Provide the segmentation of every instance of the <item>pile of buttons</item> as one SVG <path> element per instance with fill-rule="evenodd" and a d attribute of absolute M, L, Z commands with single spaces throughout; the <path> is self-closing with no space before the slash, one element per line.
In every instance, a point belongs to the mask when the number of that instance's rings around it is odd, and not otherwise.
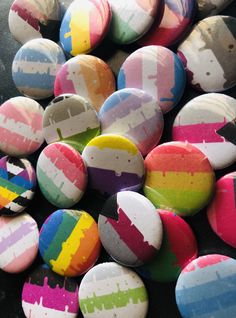
<path fill-rule="evenodd" d="M 17 274 L 29 269 L 21 290 L 22 309 L 27 318 L 72 318 L 77 316 L 80 310 L 84 318 L 137 318 L 154 317 L 149 301 L 148 281 L 152 281 L 161 293 L 162 283 L 175 283 L 175 298 L 179 313 L 184 318 L 225 318 L 236 316 L 236 260 L 228 255 L 210 252 L 202 253 L 192 220 L 206 217 L 202 210 L 206 208 L 209 227 L 225 243 L 236 249 L 236 211 L 235 202 L 236 172 L 231 169 L 236 160 L 236 99 L 227 94 L 227 90 L 236 86 L 236 17 L 217 14 L 233 1 L 193 0 L 66 0 L 16 0 L 11 4 L 8 20 L 11 34 L 21 45 L 12 62 L 12 79 L 20 95 L 6 100 L 0 107 L 0 150 L 3 155 L 0 159 L 0 269 L 6 273 Z M 120 62 L 115 75 L 109 64 L 95 54 L 106 40 L 114 48 L 130 47 L 130 54 Z M 47 215 L 36 221 L 30 207 L 33 200 L 48 207 Z M 188 86 L 198 91 L 198 95 L 179 107 Z M 165 126 L 165 118 L 174 111 L 172 127 Z M 229 167 L 229 172 L 216 179 L 215 171 Z M 37 158 L 36 162 L 31 162 L 33 152 Z"/>

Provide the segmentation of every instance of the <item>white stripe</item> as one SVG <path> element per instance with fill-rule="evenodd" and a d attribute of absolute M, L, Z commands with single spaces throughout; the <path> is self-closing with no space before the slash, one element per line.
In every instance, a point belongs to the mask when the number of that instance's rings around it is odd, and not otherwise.
<path fill-rule="evenodd" d="M 16 165 L 11 163 L 12 162 L 7 161 L 6 163 L 7 169 L 7 171 L 15 175 L 17 175 L 21 173 L 24 169 L 25 168 L 22 168 Z"/>
<path fill-rule="evenodd" d="M 123 192 L 117 194 L 117 200 L 118 204 L 123 210 L 134 225 L 144 237 L 144 241 L 146 241 L 151 245 L 158 249 L 160 248 L 161 241 L 162 237 L 162 225 L 160 217 L 155 208 L 153 204 L 147 199 L 143 196 L 134 192 L 129 191 Z"/>
<path fill-rule="evenodd" d="M 35 131 L 31 125 L 29 123 L 28 125 L 24 123 L 16 121 L 16 120 L 9 118 L 6 117 L 2 114 L 0 114 L 0 127 L 8 130 L 12 133 L 15 133 L 31 141 L 35 141 L 35 142 L 39 143 L 43 141 L 42 131 L 41 130 Z"/>
<path fill-rule="evenodd" d="M 130 113 L 124 117 L 115 117 L 114 121 L 106 128 L 102 130 L 102 133 L 110 133 L 114 132 L 119 133 L 126 133 L 131 129 L 133 129 L 151 118 L 159 116 L 158 115 L 158 111 L 155 102 L 151 101 L 140 106 L 138 109 L 134 110 L 130 110 Z M 117 109 L 119 109 L 119 105 L 117 105 Z"/>
<path fill-rule="evenodd" d="M 40 168 L 45 174 L 62 193 L 68 198 L 76 202 L 81 195 L 83 193 L 64 175 L 63 171 L 59 170 L 51 161 L 45 154 L 43 151 L 40 156 L 40 160 L 38 160 L 38 164 Z M 76 176 L 76 169 L 75 171 L 75 179 L 78 178 L 78 173 Z M 76 182 L 75 180 L 74 183 Z"/>
<path fill-rule="evenodd" d="M 21 238 L 18 242 L 14 244 L 9 246 L 7 250 L 6 250 L 1 254 L 0 255 L 0 268 L 4 268 L 5 267 L 9 264 L 16 258 L 22 254 L 27 250 L 34 246 L 37 246 L 39 237 L 38 235 L 38 231 L 34 228 L 31 232 Z"/>
<path fill-rule="evenodd" d="M 72 60 L 74 61 L 68 62 L 67 66 L 67 70 L 68 74 L 67 75 L 66 80 L 71 81 L 72 81 L 76 94 L 77 93 L 88 100 L 89 101 L 90 101 L 89 96 L 88 88 L 84 79 L 84 78 L 79 62 L 80 64 L 80 60 L 76 59 Z M 81 63 L 83 64 L 83 59 Z M 72 74 L 75 72 L 76 72 L 76 74 Z"/>
<path fill-rule="evenodd" d="M 57 134 L 57 129 L 60 129 L 63 138 L 65 138 L 84 132 L 86 132 L 88 128 L 92 129 L 97 128 L 99 128 L 99 122 L 97 117 L 94 111 L 90 109 L 84 112 L 72 117 L 69 113 L 69 109 L 68 112 L 68 116 L 69 117 L 64 120 L 58 122 L 50 121 L 50 126 L 44 127 L 44 134 L 47 142 L 49 143 L 59 139 L 58 132 Z"/>
<path fill-rule="evenodd" d="M 57 64 L 57 65 L 52 62 L 50 63 L 45 62 L 45 63 L 38 61 L 40 62 L 33 62 L 21 60 L 18 61 L 16 60 L 15 59 L 12 65 L 12 69 L 13 73 L 18 73 L 18 69 L 19 69 L 24 72 L 22 73 L 33 74 L 38 74 L 42 75 L 43 74 L 47 74 L 49 70 L 49 75 L 54 76 L 57 74 L 58 70 L 60 70 L 61 66 L 61 64 Z"/>
<path fill-rule="evenodd" d="M 40 304 L 36 304 L 38 303 L 36 301 L 35 304 L 31 304 L 24 301 L 22 301 L 22 306 L 26 317 L 35 318 L 43 317 L 52 318 L 76 318 L 78 314 L 74 313 L 69 313 L 67 308 L 65 308 L 65 311 L 61 311 L 49 308 L 42 306 L 42 299 Z"/>
<path fill-rule="evenodd" d="M 140 153 L 133 154 L 128 151 L 124 150 L 108 148 L 104 148 L 101 150 L 95 146 L 86 146 L 82 154 L 83 159 L 86 161 L 88 167 L 93 167 L 108 170 L 115 171 L 117 176 L 121 176 L 122 172 L 132 173 L 136 174 L 141 178 L 144 174 L 144 164 L 143 159 Z M 93 159 L 90 158 L 93 157 Z"/>
<path fill-rule="evenodd" d="M 157 87 L 157 83 L 156 83 L 158 76 L 160 76 L 157 72 L 158 57 L 157 56 L 157 49 L 154 47 L 149 47 L 148 54 L 147 56 L 147 51 L 145 51 L 145 49 L 143 54 L 141 48 L 139 54 L 141 54 L 142 58 L 142 89 L 147 92 L 151 94 L 156 100 L 159 100 Z"/>

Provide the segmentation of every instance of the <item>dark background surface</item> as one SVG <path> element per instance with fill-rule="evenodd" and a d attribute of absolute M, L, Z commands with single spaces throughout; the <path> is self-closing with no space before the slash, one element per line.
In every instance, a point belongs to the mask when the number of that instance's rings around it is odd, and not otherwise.
<path fill-rule="evenodd" d="M 7 20 L 9 10 L 12 0 L 0 0 L 0 104 L 10 98 L 20 95 L 13 84 L 11 76 L 11 65 L 13 58 L 20 46 L 12 37 L 9 32 Z M 43 262 L 39 255 L 36 260 L 28 270 L 18 275 L 5 273 L 0 270 L 0 318 L 21 318 L 25 317 L 21 306 L 21 294 L 23 283 L 29 272 Z M 148 290 L 150 303 L 149 312 L 147 318 L 181 318 L 175 303 L 175 283 L 155 283 L 144 280 L 146 286 Z M 199 249 L 199 255 L 218 253 L 230 256 L 236 259 L 236 250 L 225 244 L 214 234 L 208 224 L 206 216 L 206 211 L 202 210 L 196 215 L 186 220 L 191 226 L 197 238 Z M 90 54 L 96 55 L 106 61 L 111 67 L 115 74 L 126 57 L 137 48 L 135 45 L 124 47 L 117 47 L 106 39 L 99 48 Z M 40 229 L 46 217 L 57 209 L 55 206 L 49 204 L 37 188 L 36 194 L 32 203 L 26 211 L 35 218 Z M 161 142 L 171 141 L 171 129 L 173 121 L 178 112 L 187 101 L 200 94 L 187 87 L 184 95 L 181 101 L 177 107 L 165 116 L 165 127 L 163 136 Z M 74 208 L 80 209 L 84 209 L 96 218 L 103 203 L 103 199 L 98 197 L 93 193 L 88 191 L 82 199 Z M 225 10 L 220 14 L 229 15 L 236 17 L 236 0 Z M 236 170 L 236 164 L 226 169 L 216 172 L 217 179 L 227 173 Z M 28 159 L 31 161 L 35 166 L 40 150 Z M 223 92 L 236 98 L 236 88 Z M 112 260 L 103 252 L 99 260 L 100 261 Z M 49 100 L 40 102 L 44 107 L 48 104 Z M 82 317 L 81 312 L 77 317 Z M 77 278 L 78 282 L 82 278 Z"/>

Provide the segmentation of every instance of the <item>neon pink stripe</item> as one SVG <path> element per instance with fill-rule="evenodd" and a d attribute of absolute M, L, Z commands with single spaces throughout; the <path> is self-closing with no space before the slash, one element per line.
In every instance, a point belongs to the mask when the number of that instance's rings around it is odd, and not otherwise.
<path fill-rule="evenodd" d="M 204 140 L 206 143 L 215 142 L 224 142 L 224 138 L 217 134 L 216 131 L 221 128 L 226 124 L 226 122 L 220 123 L 209 123 L 195 124 L 176 126 L 173 127 L 173 140 L 177 141 L 187 141 L 191 143 L 202 143 Z"/>
<path fill-rule="evenodd" d="M 28 283 L 25 283 L 23 290 L 22 296 L 22 300 L 28 303 L 35 304 L 36 301 L 39 305 L 41 298 L 42 300 L 42 306 L 60 311 L 65 311 L 66 307 L 68 307 L 68 312 L 73 313 L 77 313 L 79 308 L 78 297 L 78 286 L 75 292 L 68 292 L 65 288 L 61 288 L 58 286 L 52 289 L 48 284 L 48 279 L 49 278 L 45 277 L 43 286 L 40 286 Z"/>

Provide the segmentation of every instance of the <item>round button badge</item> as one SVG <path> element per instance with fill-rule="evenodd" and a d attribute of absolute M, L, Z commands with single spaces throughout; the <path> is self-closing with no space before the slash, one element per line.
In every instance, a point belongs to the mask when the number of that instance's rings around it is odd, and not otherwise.
<path fill-rule="evenodd" d="M 140 194 L 130 191 L 122 191 L 124 192 L 119 192 L 108 199 L 99 214 L 98 225 L 101 242 L 106 250 L 117 262 L 127 266 L 139 266 L 151 260 L 157 253 L 160 248 L 162 240 L 162 223 L 154 205 L 146 198 Z"/>
<path fill-rule="evenodd" d="M 213 195 L 215 183 L 215 174 L 206 156 L 197 148 L 189 143 L 177 142 L 167 142 L 156 147 L 145 157 L 146 177 L 144 188 L 144 195 L 158 208 L 172 211 L 181 216 L 189 216 L 196 213 L 208 204 Z"/>
<path fill-rule="evenodd" d="M 90 269 L 94 265 L 98 258 L 100 253 L 100 243 L 97 224 L 91 215 L 84 211 L 70 210 L 57 210 L 49 216 L 41 228 L 39 242 L 39 251 L 45 263 L 55 272 L 60 275 L 67 276 L 77 276 L 81 275 Z"/>
<path fill-rule="evenodd" d="M 163 115 L 157 101 L 150 95 L 142 90 L 131 88 L 127 88 L 118 91 L 109 96 L 102 106 L 99 112 L 99 118 L 101 122 L 101 134 L 117 134 L 125 136 L 133 141 L 143 155 L 145 155 L 156 146 L 160 139 L 163 131 L 164 124 Z"/>
<path fill-rule="evenodd" d="M 129 88 L 136 88 L 144 90 L 155 98 L 164 113 L 166 113 L 176 106 L 183 94 L 185 88 L 186 76 L 182 63 L 176 54 L 166 48 L 161 46 L 151 45 L 152 46 L 147 46 L 137 50 L 130 55 L 128 57 L 122 65 L 118 75 L 118 89 Z"/>

